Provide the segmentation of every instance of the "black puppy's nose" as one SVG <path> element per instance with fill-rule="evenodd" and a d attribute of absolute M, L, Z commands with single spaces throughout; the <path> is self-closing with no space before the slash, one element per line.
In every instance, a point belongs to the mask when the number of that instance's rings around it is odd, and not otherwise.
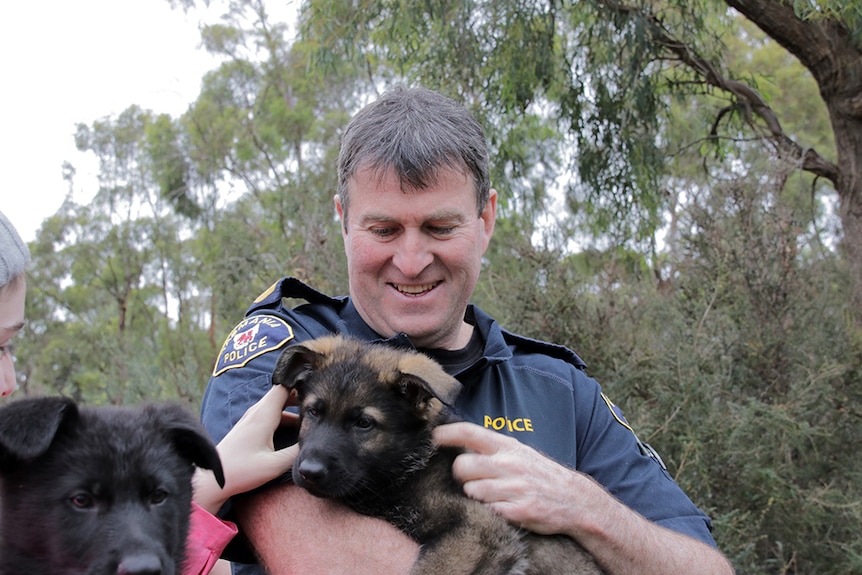
<path fill-rule="evenodd" d="M 141 554 L 124 558 L 118 567 L 117 571 L 117 575 L 162 575 L 162 569 L 161 561 L 155 554 Z"/>
<path fill-rule="evenodd" d="M 318 459 L 308 458 L 302 460 L 299 465 L 298 470 L 302 480 L 310 484 L 313 484 L 326 476 L 327 470 L 326 465 Z"/>

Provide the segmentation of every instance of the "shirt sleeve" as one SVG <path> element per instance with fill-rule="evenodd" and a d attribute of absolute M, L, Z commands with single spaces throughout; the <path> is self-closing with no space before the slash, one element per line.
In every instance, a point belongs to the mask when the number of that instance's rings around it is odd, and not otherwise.
<path fill-rule="evenodd" d="M 237 528 L 234 523 L 222 520 L 207 512 L 196 504 L 192 503 L 189 534 L 186 546 L 186 559 L 182 573 L 186 575 L 204 575 L 210 572 L 226 546 L 237 533 Z"/>
<path fill-rule="evenodd" d="M 283 318 L 262 314 L 247 317 L 235 327 L 227 337 L 219 353 L 214 370 L 203 396 L 201 408 L 201 421 L 215 443 L 221 441 L 249 407 L 258 401 L 271 386 L 271 374 L 283 349 L 294 337 L 293 329 Z"/>
<path fill-rule="evenodd" d="M 712 535 L 712 523 L 708 516 L 692 502 L 670 475 L 655 450 L 640 441 L 618 407 L 599 391 L 586 396 L 581 396 L 581 407 L 585 410 L 580 419 L 582 443 L 578 451 L 578 469 L 592 476 L 625 504 L 657 524 L 698 539 L 711 546 L 716 545 Z"/>

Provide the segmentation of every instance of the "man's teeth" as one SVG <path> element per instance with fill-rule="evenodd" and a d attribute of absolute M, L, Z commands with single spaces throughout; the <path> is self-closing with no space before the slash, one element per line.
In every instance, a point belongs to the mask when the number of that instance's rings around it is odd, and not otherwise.
<path fill-rule="evenodd" d="M 426 284 L 424 285 L 396 285 L 396 289 L 401 292 L 406 294 L 415 295 L 431 290 L 434 286 L 434 284 Z"/>

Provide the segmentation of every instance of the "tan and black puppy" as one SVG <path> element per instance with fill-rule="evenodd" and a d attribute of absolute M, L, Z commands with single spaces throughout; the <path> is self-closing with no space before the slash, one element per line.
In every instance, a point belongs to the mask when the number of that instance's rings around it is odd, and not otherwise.
<path fill-rule="evenodd" d="M 282 354 L 273 373 L 273 382 L 298 391 L 300 406 L 299 454 L 292 469 L 293 482 L 319 497 L 338 498 L 356 511 L 387 520 L 422 545 L 419 557 L 411 572 L 415 575 L 447 574 L 502 575 L 601 574 L 591 557 L 573 540 L 564 536 L 538 536 L 516 529 L 482 503 L 466 497 L 451 472 L 452 461 L 461 451 L 449 448 L 435 448 L 430 435 L 434 427 L 451 420 L 451 407 L 462 386 L 433 360 L 418 352 L 364 343 L 339 336 L 329 336 L 289 347 Z"/>

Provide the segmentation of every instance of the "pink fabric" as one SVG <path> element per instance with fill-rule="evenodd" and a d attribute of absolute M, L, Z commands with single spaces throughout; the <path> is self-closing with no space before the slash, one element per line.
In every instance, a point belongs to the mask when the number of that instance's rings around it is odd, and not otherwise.
<path fill-rule="evenodd" d="M 237 533 L 238 529 L 234 523 L 221 520 L 203 509 L 193 502 L 190 523 L 189 535 L 187 540 L 186 551 L 187 556 L 182 575 L 204 575 L 209 573 L 215 564 L 225 547 Z"/>

